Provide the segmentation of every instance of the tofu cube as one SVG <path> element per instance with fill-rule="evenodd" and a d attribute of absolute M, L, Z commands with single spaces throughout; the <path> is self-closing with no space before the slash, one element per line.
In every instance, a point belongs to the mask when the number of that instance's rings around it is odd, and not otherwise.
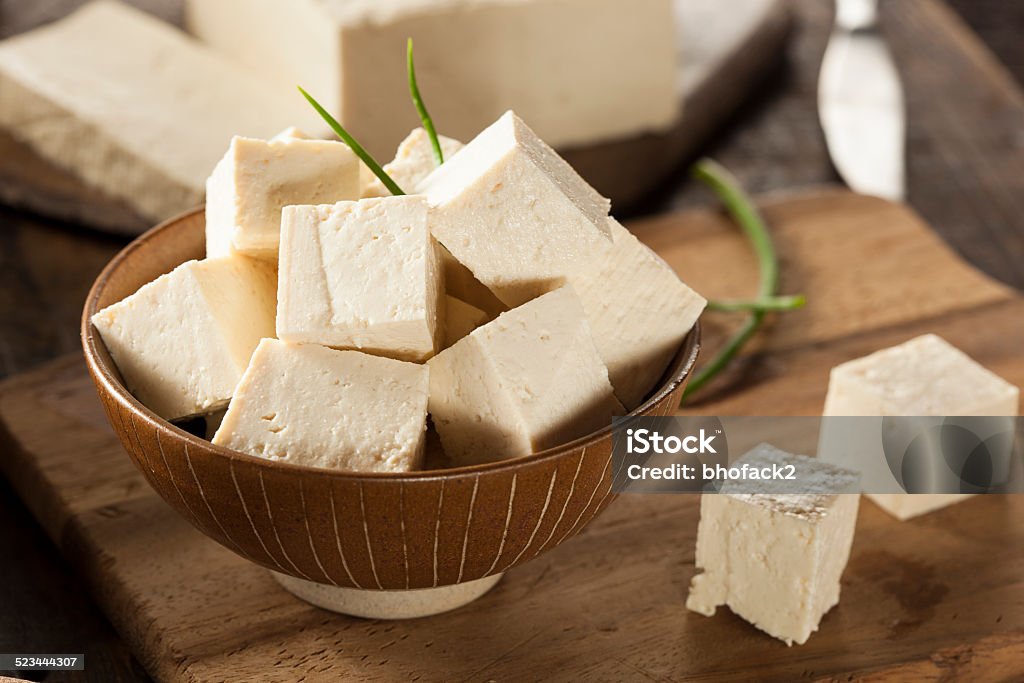
<path fill-rule="evenodd" d="M 532 453 L 569 442 L 611 425 L 612 416 L 624 413 L 614 395 L 605 369 L 596 350 L 580 302 L 570 287 L 563 287 L 499 316 L 428 361 L 430 369 L 430 413 L 447 456 L 458 465 L 479 464 Z"/>
<path fill-rule="evenodd" d="M 415 129 L 400 143 L 393 160 L 382 168 L 406 193 L 415 193 L 421 182 L 437 168 L 437 164 L 429 137 L 425 129 L 421 127 Z M 390 192 L 376 176 L 371 173 L 363 188 L 362 197 L 375 197 L 390 196 Z M 444 159 L 446 162 L 465 146 L 463 142 L 440 135 L 438 137 Z"/>
<path fill-rule="evenodd" d="M 439 242 L 505 304 L 511 308 L 563 285 L 566 275 L 611 243 L 611 233 L 606 220 L 611 204 L 582 180 L 575 171 L 510 111 L 477 136 L 463 150 L 428 176 L 419 187 L 434 208 L 432 231 Z"/>
<path fill-rule="evenodd" d="M 616 220 L 608 218 L 614 241 L 598 258 L 570 276 L 569 280 L 580 298 L 598 350 L 606 366 L 617 397 L 628 411 L 638 407 L 655 386 L 705 307 L 706 300 L 683 283 L 670 267 Z"/>
<path fill-rule="evenodd" d="M 806 493 L 771 493 L 772 482 L 765 480 L 762 493 L 735 493 L 728 482 L 719 493 L 703 493 L 695 559 L 696 566 L 703 571 L 692 578 L 686 608 L 707 616 L 712 616 L 722 604 L 758 628 L 788 644 L 803 644 L 818 627 L 821 617 L 839 602 L 840 578 L 850 555 L 860 495 L 843 492 L 857 489 L 857 474 L 807 457 L 789 454 L 763 443 L 739 459 L 733 466 L 794 465 Z"/>
<path fill-rule="evenodd" d="M 407 472 L 421 468 L 424 450 L 428 388 L 428 370 L 425 366 L 351 351 L 338 351 L 312 344 L 292 344 L 265 338 L 258 346 L 212 442 L 256 456 L 297 465 L 362 472 Z"/>
<path fill-rule="evenodd" d="M 445 327 L 445 340 L 444 347 L 448 348 L 469 334 L 475 329 L 487 321 L 487 314 L 479 309 L 452 296 L 446 296 Z"/>
<path fill-rule="evenodd" d="M 679 117 L 677 42 L 672 0 L 613 0 L 489 0 L 480 3 L 461 0 L 215 0 L 187 0 L 184 24 L 194 36 L 278 85 L 282 93 L 302 82 L 379 159 L 391 151 L 394 145 L 418 120 L 409 102 L 404 58 L 407 38 L 414 38 L 419 81 L 434 117 L 449 134 L 467 140 L 514 102 L 553 146 L 580 146 L 600 140 L 628 139 L 646 131 L 664 129 Z"/>
<path fill-rule="evenodd" d="M 186 262 L 121 301 L 99 311 L 91 319 L 119 370 L 129 391 L 162 419 L 173 420 L 211 412 L 223 406 L 230 398 L 260 339 L 274 334 L 275 302 L 275 273 L 271 265 L 241 256 Z"/>
<path fill-rule="evenodd" d="M 443 331 L 438 319 L 443 293 L 442 273 L 435 244 L 428 229 L 428 205 L 422 196 L 406 195 L 314 206 L 288 206 L 283 213 L 279 275 L 277 336 L 284 341 L 316 343 L 336 348 L 350 348 L 403 360 L 422 361 L 432 356 L 440 347 Z"/>
<path fill-rule="evenodd" d="M 237 253 L 277 261 L 282 208 L 294 204 L 318 204 L 357 199 L 359 195 L 359 160 L 347 146 L 339 142 L 303 139 L 291 134 L 299 132 L 291 128 L 270 141 L 234 136 L 228 150 L 207 181 L 206 224 L 207 257 L 216 257 Z"/>
<path fill-rule="evenodd" d="M 866 416 L 915 418 L 957 416 L 1017 416 L 1019 408 L 1019 389 L 983 367 L 957 348 L 934 334 L 927 334 L 832 368 L 823 416 Z M 971 494 L 952 493 L 921 494 L 891 493 L 884 489 L 903 491 L 889 468 L 881 439 L 881 419 L 878 430 L 865 429 L 863 422 L 825 419 L 822 425 L 818 457 L 864 472 L 865 494 L 886 511 L 903 520 L 961 501 Z"/>

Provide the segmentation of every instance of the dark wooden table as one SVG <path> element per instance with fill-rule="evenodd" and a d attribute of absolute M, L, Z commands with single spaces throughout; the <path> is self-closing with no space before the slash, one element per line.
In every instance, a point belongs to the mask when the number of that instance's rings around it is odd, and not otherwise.
<path fill-rule="evenodd" d="M 976 266 L 1017 288 L 1024 288 L 1024 104 L 1020 83 L 1024 80 L 1024 0 L 888 0 L 882 3 L 885 26 L 905 81 L 909 112 L 909 201 L 943 237 Z M 0 652 L 85 652 L 88 666 L 86 673 L 37 675 L 32 680 L 135 681 L 147 677 L 85 593 L 84 589 L 4 481 L 0 479 L 0 640 Z M 77 328 L 80 306 L 92 279 L 124 242 L 75 225 L 63 225 L 0 207 L 0 377 L 12 374 L 78 348 Z M 823 0 L 793 0 L 799 23 L 786 59 L 743 109 L 703 151 L 725 162 L 753 192 L 766 192 L 837 181 L 826 154 L 814 107 L 817 72 L 831 20 L 831 4 Z M 0 0 L 0 36 L 10 35 L 60 15 L 79 2 L 64 0 Z M 679 169 L 677 177 L 653 194 L 644 212 L 654 212 L 707 203 L 710 198 Z M 138 3 L 173 20 L 179 16 L 176 0 L 148 0 Z"/>

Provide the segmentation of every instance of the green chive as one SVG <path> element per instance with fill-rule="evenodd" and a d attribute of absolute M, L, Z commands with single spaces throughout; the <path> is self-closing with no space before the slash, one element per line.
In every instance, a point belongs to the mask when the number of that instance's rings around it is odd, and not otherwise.
<path fill-rule="evenodd" d="M 300 92 L 323 119 L 334 131 L 352 150 L 381 181 L 393 195 L 404 195 L 405 193 L 383 169 L 377 161 L 343 128 L 341 124 L 324 109 L 314 98 L 301 87 L 297 87 Z"/>
<path fill-rule="evenodd" d="M 407 40 L 407 61 L 408 83 L 411 96 L 424 128 L 427 133 L 431 143 L 436 163 L 440 167 L 444 162 L 443 152 L 433 123 L 419 90 L 416 77 L 413 50 L 413 41 L 411 37 Z"/>
<path fill-rule="evenodd" d="M 727 312 L 740 312 L 761 311 L 766 312 L 794 310 L 803 307 L 806 303 L 806 297 L 802 295 L 784 296 L 747 300 L 708 300 L 708 310 Z"/>
<path fill-rule="evenodd" d="M 807 300 L 801 295 L 790 297 L 777 297 L 779 274 L 779 263 L 772 239 L 763 218 L 736 179 L 727 169 L 711 159 L 702 159 L 694 166 L 692 173 L 695 178 L 709 186 L 721 200 L 730 216 L 734 219 L 748 239 L 756 254 L 760 273 L 758 295 L 753 301 L 709 302 L 709 309 L 749 311 L 750 315 L 744 324 L 726 343 L 722 350 L 694 376 L 684 392 L 683 401 L 702 388 L 724 369 L 760 328 L 767 312 L 774 310 L 788 310 L 802 306 Z"/>

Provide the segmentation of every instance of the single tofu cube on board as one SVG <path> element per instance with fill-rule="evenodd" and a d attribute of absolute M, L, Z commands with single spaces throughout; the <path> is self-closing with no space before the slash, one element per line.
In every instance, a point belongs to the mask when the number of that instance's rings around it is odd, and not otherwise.
<path fill-rule="evenodd" d="M 579 299 L 568 285 L 503 314 L 428 361 L 430 369 L 430 413 L 447 456 L 458 465 L 478 464 L 528 454 L 572 441 L 610 425 L 613 416 L 625 413 L 614 396 L 606 370 L 594 345 Z"/>
<path fill-rule="evenodd" d="M 512 112 L 508 112 L 477 136 L 465 148 L 425 179 L 420 187 L 434 209 L 431 228 L 436 239 L 506 305 L 513 308 L 562 285 L 567 275 L 611 243 L 611 232 L 606 221 L 611 204 L 586 183 L 576 172 Z"/>
<path fill-rule="evenodd" d="M 266 338 L 260 342 L 212 442 L 263 458 L 305 466 L 363 472 L 407 472 L 421 468 L 424 449 L 429 372 L 426 366 L 350 351 L 338 351 L 312 344 L 291 344 Z"/>
<path fill-rule="evenodd" d="M 905 520 L 963 500 L 971 494 L 947 493 L 926 494 L 889 493 L 879 489 L 900 487 L 888 464 L 882 440 L 881 419 L 878 430 L 865 429 L 863 421 L 842 420 L 841 416 L 876 416 L 880 418 L 1017 416 L 1019 409 L 1019 389 L 988 370 L 939 336 L 928 333 L 903 343 L 839 365 L 831 370 L 817 457 L 863 472 L 866 495 L 894 517 Z"/>
<path fill-rule="evenodd" d="M 421 182 L 437 168 L 437 164 L 429 136 L 423 127 L 414 129 L 400 144 L 393 160 L 384 166 L 383 170 L 407 193 L 415 193 Z M 371 172 L 363 186 L 362 197 L 375 197 L 390 196 L 390 192 L 379 179 Z M 444 159 L 446 162 L 465 146 L 463 142 L 440 135 L 438 137 Z"/>
<path fill-rule="evenodd" d="M 599 352 L 606 366 L 617 397 L 628 411 L 638 407 L 660 378 L 705 307 L 706 300 L 683 283 L 667 264 L 616 220 L 608 218 L 614 242 L 606 247 L 601 256 L 588 263 L 569 278 L 582 303 Z"/>
<path fill-rule="evenodd" d="M 488 315 L 479 309 L 452 296 L 446 296 L 445 325 L 445 348 L 448 348 L 469 334 L 475 329 L 487 321 Z"/>
<path fill-rule="evenodd" d="M 794 465 L 802 493 L 772 493 L 773 487 L 792 491 L 793 481 L 781 487 L 770 480 L 725 484 L 719 492 L 702 494 L 695 563 L 703 572 L 693 577 L 686 605 L 691 610 L 710 617 L 721 604 L 763 631 L 787 643 L 803 644 L 817 628 L 822 617 L 839 602 L 840 578 L 850 555 L 858 508 L 857 474 L 804 456 L 792 455 L 762 443 L 731 466 Z M 762 493 L 733 492 L 737 489 Z"/>
<path fill-rule="evenodd" d="M 275 302 L 275 271 L 270 264 L 240 256 L 189 261 L 142 287 L 132 295 L 96 313 L 91 319 L 119 370 L 129 391 L 162 419 L 173 420 L 214 411 L 227 403 L 261 338 L 274 335 Z"/>
<path fill-rule="evenodd" d="M 443 339 L 443 327 L 438 317 L 443 314 L 443 283 L 437 248 L 428 228 L 428 205 L 422 196 L 406 195 L 314 206 L 288 206 L 283 212 L 279 275 L 277 336 L 284 341 L 316 343 L 336 348 L 351 348 L 402 360 L 423 361 L 434 354 Z"/>
<path fill-rule="evenodd" d="M 297 129 L 289 129 L 269 141 L 235 136 L 207 182 L 206 217 L 207 257 L 228 255 L 233 252 L 276 261 L 278 254 L 282 209 L 289 204 L 321 204 L 357 199 L 359 195 L 359 160 L 347 146 L 339 142 L 296 138 Z"/>

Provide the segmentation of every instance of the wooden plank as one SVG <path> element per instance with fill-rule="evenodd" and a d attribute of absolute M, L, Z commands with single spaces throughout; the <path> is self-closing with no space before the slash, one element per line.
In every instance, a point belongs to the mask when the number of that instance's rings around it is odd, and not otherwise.
<path fill-rule="evenodd" d="M 577 538 L 510 574 L 494 591 L 462 610 L 424 620 L 391 623 L 347 618 L 312 609 L 281 591 L 266 573 L 202 537 L 148 490 L 107 428 L 79 357 L 72 356 L 6 383 L 0 390 L 0 420 L 7 426 L 2 469 L 73 564 L 82 571 L 100 603 L 150 672 L 161 681 L 289 681 L 304 676 L 370 680 L 419 679 L 596 680 L 830 680 L 862 675 L 868 680 L 969 676 L 974 680 L 994 680 L 1019 671 L 1024 635 L 1024 525 L 1024 497 L 986 496 L 901 524 L 865 500 L 839 607 L 829 613 L 806 645 L 787 648 L 724 610 L 708 619 L 683 608 L 692 567 L 699 499 L 689 496 L 623 496 Z M 788 286 L 833 298 L 780 320 L 755 353 L 747 357 L 743 386 L 696 406 L 700 412 L 723 414 L 814 414 L 820 412 L 828 369 L 833 363 L 928 331 L 943 335 L 1013 382 L 1024 385 L 1024 360 L 1019 353 L 1024 297 L 987 280 L 959 261 L 906 209 L 834 191 L 773 201 L 766 207 L 781 244 L 801 252 L 799 266 L 787 270 Z M 727 220 L 713 211 L 665 217 L 637 225 L 637 232 L 695 282 L 729 293 L 745 291 L 750 278 L 746 247 Z M 862 289 L 860 298 L 819 289 L 829 272 L 848 267 L 853 256 L 861 271 L 889 280 L 889 286 Z M 819 233 L 827 234 L 831 247 L 815 249 Z"/>
<path fill-rule="evenodd" d="M 717 0 L 675 0 L 679 24 L 679 96 L 682 103 L 681 116 L 668 132 L 567 150 L 563 152 L 574 167 L 621 210 L 644 196 L 712 133 L 742 101 L 759 77 L 780 58 L 791 20 L 785 0 L 733 0 L 727 13 Z M 44 158 L 16 139 L 17 131 L 0 131 L 0 202 L 34 211 L 55 219 L 77 222 L 123 234 L 138 234 L 152 225 L 124 202 L 96 191 L 55 162 Z M 80 0 L 49 0 L 4 7 L 4 36 L 55 19 L 81 4 Z M 178 25 L 182 24 L 181 0 L 136 0 L 132 3 Z"/>

